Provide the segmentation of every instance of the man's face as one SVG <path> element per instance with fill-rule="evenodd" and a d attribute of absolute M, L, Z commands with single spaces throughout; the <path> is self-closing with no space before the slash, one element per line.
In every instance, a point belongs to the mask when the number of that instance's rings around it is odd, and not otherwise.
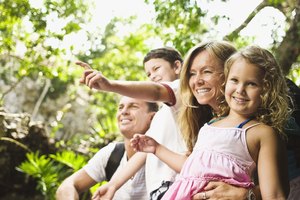
<path fill-rule="evenodd" d="M 151 122 L 152 118 L 155 113 L 156 112 L 149 112 L 147 103 L 145 101 L 131 98 L 127 97 L 122 97 L 119 103 L 118 111 L 117 113 L 117 117 L 118 125 L 119 129 L 124 136 L 126 138 L 130 139 L 135 133 L 143 134 L 147 131 Z"/>
<path fill-rule="evenodd" d="M 179 75 L 181 67 L 181 63 L 180 62 L 180 66 L 174 66 L 172 67 L 171 63 L 163 59 L 159 58 L 153 58 L 146 62 L 145 63 L 144 65 L 145 71 L 149 79 L 154 82 L 163 82 L 161 81 L 171 82 L 177 79 Z"/>

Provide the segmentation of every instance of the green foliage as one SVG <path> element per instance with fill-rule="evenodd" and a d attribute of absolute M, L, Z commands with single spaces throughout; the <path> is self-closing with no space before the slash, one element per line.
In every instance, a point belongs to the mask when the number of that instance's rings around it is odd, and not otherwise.
<path fill-rule="evenodd" d="M 90 1 L 76 0 L 43 0 L 42 7 L 35 7 L 27 0 L 0 0 L 0 78 L 7 86 L 1 93 L 0 103 L 3 103 L 4 96 L 20 84 L 23 79 L 28 78 L 34 80 L 36 85 L 40 85 L 41 92 L 46 82 L 50 80 L 50 87 L 42 101 L 43 109 L 38 113 L 44 115 L 44 121 L 51 125 L 51 137 L 56 139 L 59 132 L 63 133 L 62 140 L 57 142 L 57 146 L 61 148 L 78 150 L 78 146 L 88 152 L 89 157 L 102 146 L 117 138 L 118 127 L 115 115 L 118 96 L 114 94 L 97 92 L 77 83 L 83 70 L 74 64 L 74 60 L 78 59 L 87 62 L 95 69 L 99 70 L 110 79 L 131 80 L 145 80 L 146 78 L 142 64 L 143 57 L 153 46 L 152 41 L 159 41 L 163 45 L 176 47 L 183 55 L 195 44 L 205 39 L 216 38 L 214 28 L 223 18 L 228 20 L 227 16 L 217 15 L 207 20 L 208 10 L 204 10 L 204 6 L 196 0 L 175 0 L 169 1 L 161 0 L 145 1 L 154 5 L 156 15 L 153 24 L 143 24 L 132 31 L 120 32 L 120 28 L 130 26 L 137 18 L 133 16 L 127 19 L 113 18 L 104 29 L 98 28 L 93 31 L 84 29 L 86 24 L 90 21 L 91 14 L 88 9 L 92 5 Z M 46 196 L 53 197 L 53 193 L 60 182 L 68 175 L 82 167 L 87 159 L 69 151 L 63 151 L 52 155 L 41 155 L 37 152 L 27 154 L 27 161 L 20 165 L 20 170 L 38 180 L 38 190 Z M 75 115 L 73 108 L 79 107 L 85 103 L 90 106 L 84 107 L 87 117 L 82 117 L 82 121 L 89 122 L 83 131 L 68 133 L 69 124 L 63 124 L 64 117 L 68 115 Z M 87 36 L 86 44 L 89 50 L 75 51 L 75 43 L 67 48 L 60 45 L 68 36 L 84 32 Z M 295 1 L 269 0 L 268 4 L 282 10 L 289 21 L 293 15 L 292 10 L 281 5 L 296 5 Z M 254 38 L 239 37 L 239 32 L 235 32 L 231 40 L 239 49 L 253 42 Z M 46 110 L 45 102 L 54 101 L 65 96 L 65 105 L 57 106 L 57 110 L 51 112 Z M 299 85 L 300 81 L 300 75 L 299 66 L 292 68 L 289 77 Z M 51 22 L 58 25 L 61 20 L 65 23 L 59 28 L 50 26 Z M 32 112 L 31 108 L 27 110 L 22 106 L 24 112 Z M 273 39 L 277 39 L 277 30 L 275 30 Z M 25 105 L 33 102 L 24 102 Z M 278 44 L 274 42 L 275 49 Z M 228 0 L 220 0 L 224 3 Z M 208 3 L 214 0 L 207 0 Z"/>
<path fill-rule="evenodd" d="M 51 199 L 49 200 L 55 199 L 55 193 L 57 188 L 64 179 L 71 174 L 76 171 L 83 167 L 86 163 L 87 158 L 81 155 L 75 153 L 71 151 L 62 151 L 55 154 L 45 155 L 40 155 L 39 152 L 32 152 L 26 154 L 27 160 L 21 163 L 21 165 L 17 167 L 17 170 L 22 172 L 28 175 L 33 177 L 37 182 L 37 189 L 40 193 L 44 195 L 46 199 Z"/>
<path fill-rule="evenodd" d="M 18 170 L 29 175 L 33 177 L 37 180 L 38 185 L 37 186 L 37 190 L 41 192 L 45 197 L 49 197 L 49 199 L 54 199 L 53 197 L 58 186 L 59 181 L 58 180 L 58 172 L 62 169 L 61 165 L 55 166 L 53 160 L 50 160 L 52 159 L 46 157 L 46 155 L 42 155 L 40 156 L 38 152 L 34 153 L 30 153 L 26 154 L 27 159 L 28 160 L 24 162 L 16 169 Z"/>
<path fill-rule="evenodd" d="M 289 75 L 288 73 L 288 78 L 289 78 L 295 83 L 297 83 L 295 84 L 299 86 L 297 87 L 300 87 L 300 68 L 299 64 L 296 64 L 295 67 L 293 67 L 290 71 Z"/>
<path fill-rule="evenodd" d="M 77 171 L 83 167 L 86 163 L 87 162 L 86 157 L 82 156 L 78 154 L 76 154 L 72 151 L 61 151 L 63 152 L 58 152 L 55 154 L 51 154 L 50 157 L 51 158 L 56 161 L 65 165 L 72 169 L 73 171 Z"/>
<path fill-rule="evenodd" d="M 156 14 L 156 21 L 155 32 L 165 41 L 167 45 L 176 47 L 183 55 L 194 45 L 199 42 L 203 39 L 204 34 L 208 32 L 207 25 L 202 22 L 207 12 L 201 9 L 201 5 L 197 5 L 197 1 L 191 0 L 176 0 L 170 1 L 158 0 L 154 0 L 153 5 L 154 3 Z"/>

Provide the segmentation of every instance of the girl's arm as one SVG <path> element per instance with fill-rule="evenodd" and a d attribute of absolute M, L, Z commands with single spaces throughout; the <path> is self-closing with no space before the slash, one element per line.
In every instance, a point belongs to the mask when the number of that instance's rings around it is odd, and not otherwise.
<path fill-rule="evenodd" d="M 184 155 L 176 153 L 170 150 L 164 146 L 158 143 L 152 138 L 146 135 L 136 134 L 135 134 L 133 138 L 131 140 L 131 144 L 135 151 L 140 151 L 149 153 L 153 153 L 156 156 L 162 161 L 167 164 L 167 165 L 178 173 L 181 171 L 183 165 L 187 158 L 187 155 Z"/>
<path fill-rule="evenodd" d="M 144 165 L 146 158 L 146 154 L 141 152 L 138 152 L 132 156 L 128 161 L 126 165 L 121 169 L 116 171 L 109 182 L 108 183 L 104 185 L 99 187 L 93 196 L 93 199 L 100 199 L 100 197 L 106 199 L 112 199 L 116 191 L 125 183 L 132 177 L 133 177 L 140 168 Z"/>
<path fill-rule="evenodd" d="M 272 128 L 268 126 L 263 125 L 254 130 L 259 134 L 258 138 L 259 145 L 257 157 L 257 165 L 259 182 L 262 198 L 263 199 L 286 199 L 289 193 L 289 187 L 286 151 L 286 146 L 284 142 L 276 132 Z"/>
<path fill-rule="evenodd" d="M 85 69 L 85 70 L 80 80 L 80 83 L 86 84 L 88 87 L 103 91 L 117 93 L 122 95 L 140 99 L 148 101 L 152 101 L 173 102 L 171 98 L 166 87 L 161 84 L 153 82 L 147 81 L 124 81 L 110 80 L 105 77 L 100 71 L 94 70 L 86 63 L 79 61 L 75 63 Z"/>

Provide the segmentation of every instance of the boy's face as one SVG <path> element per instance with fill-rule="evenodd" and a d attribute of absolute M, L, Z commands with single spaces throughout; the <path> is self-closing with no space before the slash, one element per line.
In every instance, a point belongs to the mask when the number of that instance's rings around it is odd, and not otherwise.
<path fill-rule="evenodd" d="M 169 82 L 173 81 L 177 79 L 179 75 L 181 67 L 181 63 L 179 61 L 176 66 L 172 67 L 172 64 L 165 60 L 160 58 L 154 58 L 152 59 L 151 59 L 144 64 L 145 71 L 150 80 L 156 82 L 160 82 L 164 81 Z"/>

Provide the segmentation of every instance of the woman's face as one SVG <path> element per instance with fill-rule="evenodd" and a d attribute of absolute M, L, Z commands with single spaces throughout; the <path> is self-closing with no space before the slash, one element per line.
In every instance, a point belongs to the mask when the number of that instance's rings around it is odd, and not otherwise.
<path fill-rule="evenodd" d="M 211 106 L 214 110 L 218 109 L 217 97 L 222 96 L 220 88 L 223 81 L 223 72 L 224 68 L 223 67 L 218 60 L 207 51 L 203 50 L 195 56 L 194 60 L 192 60 L 191 65 L 189 72 L 190 73 L 189 84 L 190 88 L 193 93 L 199 104 Z"/>

